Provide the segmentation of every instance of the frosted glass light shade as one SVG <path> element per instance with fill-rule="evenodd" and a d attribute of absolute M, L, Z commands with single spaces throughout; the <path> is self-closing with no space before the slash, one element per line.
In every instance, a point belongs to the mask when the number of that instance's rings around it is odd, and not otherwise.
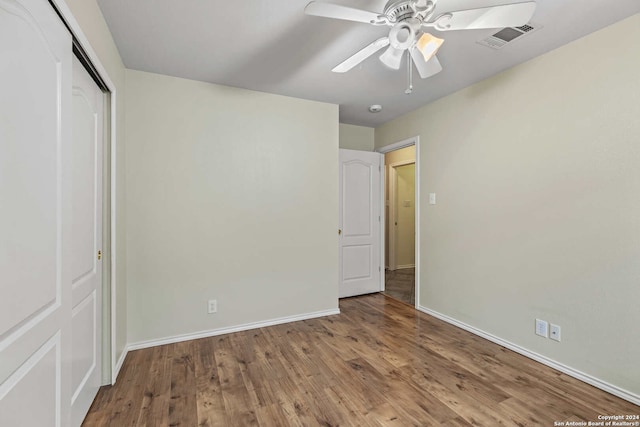
<path fill-rule="evenodd" d="M 397 49 L 390 45 L 387 49 L 379 58 L 383 64 L 397 71 L 400 67 L 404 50 Z"/>
<path fill-rule="evenodd" d="M 442 44 L 445 40 L 435 37 L 428 33 L 424 33 L 419 39 L 416 44 L 416 48 L 421 52 L 426 62 L 427 62 L 435 55 Z"/>

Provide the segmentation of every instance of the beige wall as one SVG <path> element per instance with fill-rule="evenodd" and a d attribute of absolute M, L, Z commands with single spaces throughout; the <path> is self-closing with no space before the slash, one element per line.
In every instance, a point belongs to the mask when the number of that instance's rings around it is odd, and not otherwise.
<path fill-rule="evenodd" d="M 335 310 L 338 306 L 337 192 L 338 188 L 338 106 L 129 70 L 127 74 L 127 169 L 128 321 L 129 341 L 133 343 L 326 310 Z M 207 314 L 207 299 L 217 299 L 218 314 Z"/>
<path fill-rule="evenodd" d="M 397 268 L 402 268 L 413 267 L 415 264 L 415 163 L 395 167 L 396 173 L 396 214 L 395 219 L 397 223 L 395 227 L 395 263 Z"/>
<path fill-rule="evenodd" d="M 389 232 L 390 222 L 390 213 L 391 203 L 389 193 L 389 188 L 390 182 L 389 178 L 390 174 L 390 164 L 406 161 L 415 161 L 415 146 L 410 146 L 401 149 L 389 152 L 385 154 L 385 267 L 390 267 L 389 262 L 389 254 L 390 236 Z M 415 243 L 413 249 L 415 255 Z"/>
<path fill-rule="evenodd" d="M 421 212 L 420 304 L 637 394 L 640 393 L 640 341 L 638 337 L 640 290 L 640 110 L 640 50 L 640 15 L 637 15 L 435 102 L 376 129 L 376 148 L 420 134 Z M 544 319 L 562 326 L 562 343 L 534 335 L 534 318 Z M 428 205 L 429 192 L 437 192 L 437 205 Z"/>
<path fill-rule="evenodd" d="M 125 112 L 125 69 L 108 27 L 95 0 L 65 0 L 65 1 L 98 57 L 116 88 L 117 113 L 116 122 L 117 136 L 116 169 L 116 190 L 117 194 L 116 207 L 116 220 L 117 224 L 116 237 L 116 255 L 117 259 L 116 284 L 116 362 L 120 358 L 127 343 L 127 317 L 126 249 L 125 184 L 125 134 L 124 130 Z M 109 356 L 102 360 L 111 360 Z"/>
<path fill-rule="evenodd" d="M 366 151 L 374 151 L 374 128 L 340 123 L 339 126 L 339 148 Z"/>

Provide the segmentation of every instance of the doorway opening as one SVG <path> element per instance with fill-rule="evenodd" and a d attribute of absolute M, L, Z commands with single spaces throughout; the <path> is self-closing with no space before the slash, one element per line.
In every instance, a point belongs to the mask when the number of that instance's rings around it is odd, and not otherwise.
<path fill-rule="evenodd" d="M 385 268 L 383 294 L 415 307 L 418 301 L 417 270 L 419 257 L 418 222 L 419 193 L 418 188 L 419 180 L 417 159 L 418 136 L 377 150 L 384 154 L 384 240 Z"/>

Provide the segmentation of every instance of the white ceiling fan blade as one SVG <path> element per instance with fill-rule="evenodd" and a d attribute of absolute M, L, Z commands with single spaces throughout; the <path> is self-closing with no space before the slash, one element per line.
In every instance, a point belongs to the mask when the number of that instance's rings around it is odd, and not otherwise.
<path fill-rule="evenodd" d="M 385 65 L 397 71 L 400 68 L 402 59 L 404 52 L 405 51 L 401 49 L 397 49 L 390 45 L 388 48 L 379 58 Z"/>
<path fill-rule="evenodd" d="M 370 23 L 377 21 L 380 14 L 364 10 L 357 9 L 335 4 L 312 1 L 305 8 L 305 14 L 315 16 L 353 21 L 357 22 Z"/>
<path fill-rule="evenodd" d="M 426 26 L 431 26 L 440 31 L 493 28 L 521 26 L 529 22 L 535 11 L 536 7 L 536 1 L 530 1 L 526 2 L 466 10 L 454 11 L 442 14 L 430 23 Z"/>
<path fill-rule="evenodd" d="M 442 71 L 442 67 L 440 63 L 435 55 L 431 57 L 430 61 L 425 61 L 423 56 L 420 51 L 416 48 L 412 48 L 410 52 L 413 62 L 415 65 L 421 78 L 424 79 L 432 76 Z"/>
<path fill-rule="evenodd" d="M 375 53 L 379 50 L 389 45 L 389 37 L 383 37 L 370 44 L 353 55 L 332 69 L 333 72 L 339 73 L 343 73 L 348 71 Z"/>

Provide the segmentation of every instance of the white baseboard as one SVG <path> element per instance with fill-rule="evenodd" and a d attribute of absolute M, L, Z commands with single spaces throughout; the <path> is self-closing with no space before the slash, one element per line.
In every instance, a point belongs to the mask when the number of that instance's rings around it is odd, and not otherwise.
<path fill-rule="evenodd" d="M 635 404 L 640 406 L 640 395 L 631 392 L 585 373 L 527 349 L 457 320 L 448 316 L 419 305 L 416 307 L 420 311 L 474 334 L 529 358 L 559 371 L 602 390 Z"/>
<path fill-rule="evenodd" d="M 405 265 L 398 265 L 396 268 L 396 270 L 403 269 L 415 268 L 415 264 L 407 264 Z"/>
<path fill-rule="evenodd" d="M 130 351 L 162 345 L 203 338 L 254 329 L 315 318 L 339 314 L 340 312 L 339 308 L 320 311 L 291 316 L 284 317 L 257 322 L 253 322 L 235 326 L 202 331 L 192 333 L 133 343 L 127 345 L 126 351 Z"/>
<path fill-rule="evenodd" d="M 115 384 L 118 376 L 123 364 L 129 349 L 128 344 L 123 350 L 113 370 L 112 374 L 111 385 Z"/>

